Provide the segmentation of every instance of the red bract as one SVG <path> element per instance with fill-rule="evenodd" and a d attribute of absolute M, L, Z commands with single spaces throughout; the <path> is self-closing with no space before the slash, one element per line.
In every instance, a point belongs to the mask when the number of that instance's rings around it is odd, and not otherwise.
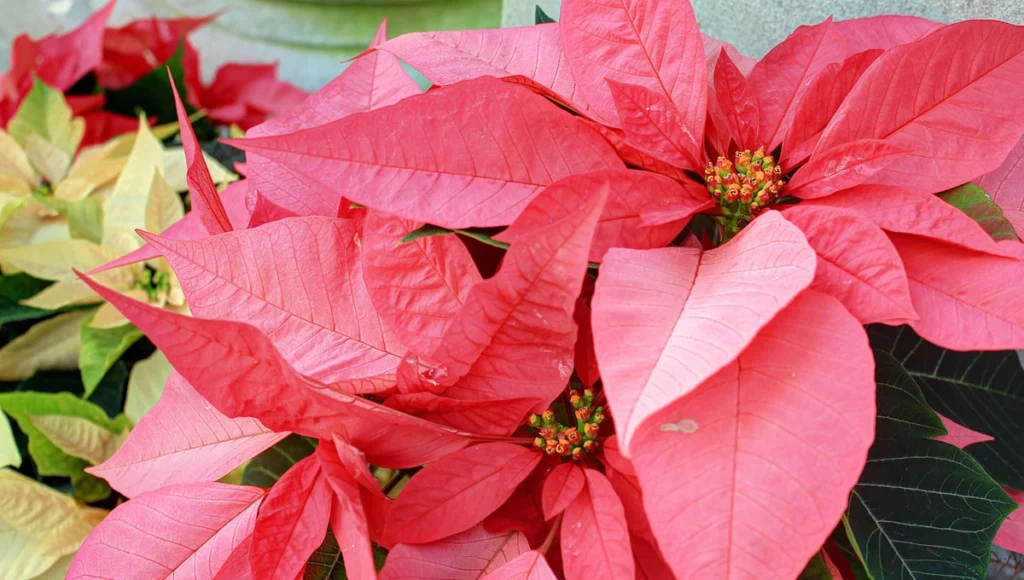
<path fill-rule="evenodd" d="M 67 91 L 80 79 L 100 65 L 103 55 L 103 44 L 104 28 L 114 6 L 113 0 L 92 15 L 79 27 L 63 35 L 50 35 L 34 42 L 26 34 L 19 35 L 13 42 L 9 61 L 11 68 L 0 77 L 0 126 L 5 126 L 16 111 L 22 100 L 31 90 L 34 76 L 40 78 L 44 83 L 61 91 Z"/>
<path fill-rule="evenodd" d="M 202 82 L 198 52 L 185 40 L 183 63 L 189 103 L 198 109 L 204 109 L 212 120 L 228 125 L 237 124 L 245 130 L 265 121 L 269 117 L 282 115 L 305 98 L 308 94 L 292 84 L 277 78 L 277 64 L 249 64 L 229 63 L 222 66 L 216 71 L 213 81 L 208 85 Z"/>
<path fill-rule="evenodd" d="M 295 489 L 292 504 L 274 490 L 252 538 L 254 571 L 295 575 L 329 516 L 353 566 L 370 576 L 367 537 L 393 550 L 381 576 L 404 579 L 421 563 L 432 575 L 477 578 L 796 578 L 839 522 L 875 435 L 874 361 L 863 324 L 910 324 L 923 338 L 950 349 L 1024 349 L 1024 251 L 1016 240 L 995 241 L 977 220 L 935 195 L 978 178 L 1009 211 L 1018 211 L 1019 154 L 1011 154 L 1024 129 L 1024 29 L 996 22 L 965 22 L 947 27 L 919 19 L 890 17 L 802 27 L 757 63 L 701 34 L 687 2 L 564 0 L 560 23 L 497 31 L 416 34 L 384 42 L 357 59 L 339 78 L 288 113 L 233 143 L 249 152 L 250 228 L 212 219 L 219 198 L 213 193 L 197 206 L 190 235 L 147 236 L 151 246 L 172 263 L 196 318 L 162 312 L 87 281 L 142 329 L 175 367 L 223 416 L 252 417 L 276 433 L 294 432 L 321 440 L 316 456 L 292 468 L 279 489 Z M 377 489 L 364 463 L 417 471 L 392 504 Z M 485 280 L 465 237 L 508 246 L 497 272 Z M 398 65 L 395 54 L 423 70 L 439 87 L 420 95 Z M 196 195 L 209 187 L 195 165 Z"/>
<path fill-rule="evenodd" d="M 158 19 L 152 18 L 133 21 L 121 27 L 107 29 L 103 36 L 103 58 L 96 71 L 98 81 L 101 86 L 111 89 L 125 88 L 170 60 L 189 33 L 213 20 L 214 15 L 202 18 Z"/>

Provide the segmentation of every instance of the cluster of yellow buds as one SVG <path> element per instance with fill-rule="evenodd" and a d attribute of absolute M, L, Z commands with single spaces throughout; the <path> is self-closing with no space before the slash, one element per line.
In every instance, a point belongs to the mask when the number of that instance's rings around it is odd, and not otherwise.
<path fill-rule="evenodd" d="M 538 437 L 535 438 L 534 445 L 549 454 L 556 454 L 578 460 L 583 457 L 584 452 L 592 453 L 596 451 L 598 446 L 597 438 L 600 432 L 600 425 L 605 419 L 604 407 L 593 407 L 594 393 L 588 388 L 581 392 L 570 388 L 569 393 L 572 415 L 569 420 L 575 420 L 575 425 L 570 427 L 565 426 L 557 420 L 554 412 L 550 408 L 540 415 L 532 414 L 529 418 L 529 425 L 538 431 Z"/>
<path fill-rule="evenodd" d="M 777 165 L 771 155 L 765 155 L 763 148 L 752 153 L 748 150 L 736 151 L 733 162 L 723 156 L 718 157 L 716 164 L 708 163 L 705 169 L 705 179 L 707 188 L 712 198 L 721 207 L 722 215 L 720 221 L 727 238 L 732 236 L 759 214 L 780 198 L 784 186 L 781 167 Z"/>

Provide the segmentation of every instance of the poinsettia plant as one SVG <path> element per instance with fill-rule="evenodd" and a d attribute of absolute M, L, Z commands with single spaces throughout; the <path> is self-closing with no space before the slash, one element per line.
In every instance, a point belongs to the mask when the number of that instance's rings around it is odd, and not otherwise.
<path fill-rule="evenodd" d="M 918 18 L 879 17 L 801 27 L 758 62 L 701 33 L 688 2 L 564 0 L 559 20 L 527 28 L 411 34 L 387 41 L 385 32 L 340 76 L 295 108 L 229 143 L 248 152 L 246 219 L 234 219 L 211 181 L 179 100 L 193 211 L 172 235 L 142 234 L 146 247 L 81 279 L 144 332 L 175 367 L 162 400 L 110 459 L 88 471 L 132 499 L 114 510 L 83 544 L 68 577 L 326 577 L 342 564 L 349 578 L 375 578 L 377 554 L 388 551 L 381 578 L 832 578 L 983 577 L 992 543 L 1021 552 L 1023 371 L 1014 349 L 1024 348 L 1024 247 L 1018 239 L 1024 146 L 1024 28 L 987 20 L 943 25 Z M 103 285 L 99 273 L 160 254 L 171 264 L 193 316 L 157 308 Z M 297 460 L 269 487 L 212 483 L 271 446 Z M 436 86 L 422 94 L 397 59 L 419 69 Z M 279 447 L 291 440 L 307 447 L 292 456 Z"/>
<path fill-rule="evenodd" d="M 305 97 L 305 92 L 291 84 L 277 79 L 276 64 L 229 64 L 219 69 L 212 83 L 208 85 L 201 80 L 199 54 L 187 38 L 190 33 L 213 20 L 217 16 L 164 19 L 154 17 L 132 21 L 120 27 L 107 27 L 116 0 L 111 0 L 78 27 L 64 34 L 54 34 L 35 41 L 23 34 L 13 40 L 10 57 L 11 68 L 0 76 L 0 126 L 5 127 L 30 92 L 35 78 L 66 94 L 73 111 L 86 122 L 82 146 L 102 143 L 117 135 L 133 131 L 136 127 L 135 112 L 140 108 L 161 121 L 170 121 L 173 113 L 165 67 L 172 69 L 183 84 L 189 105 L 218 125 L 236 125 L 245 129 L 282 113 Z"/>

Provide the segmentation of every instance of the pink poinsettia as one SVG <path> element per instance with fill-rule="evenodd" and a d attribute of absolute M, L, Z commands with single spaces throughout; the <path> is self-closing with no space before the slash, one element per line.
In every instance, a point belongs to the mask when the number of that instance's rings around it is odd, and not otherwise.
<path fill-rule="evenodd" d="M 269 433 L 297 433 L 320 440 L 318 452 L 291 469 L 263 501 L 242 566 L 257 576 L 295 577 L 328 525 L 355 538 L 364 564 L 369 538 L 392 551 L 381 577 L 400 578 L 411 570 L 463 570 L 466 577 L 679 578 L 797 577 L 839 522 L 875 434 L 874 362 L 863 324 L 911 325 L 923 338 L 951 349 L 1024 348 L 1024 300 L 1013 284 L 1024 276 L 1020 241 L 994 239 L 985 222 L 935 195 L 975 180 L 996 180 L 1024 128 L 1024 101 L 1014 81 L 1024 75 L 1024 29 L 990 21 L 943 26 L 917 19 L 887 17 L 802 27 L 757 63 L 699 32 L 688 3 L 641 0 L 611 6 L 584 0 L 564 0 L 560 22 L 531 28 L 415 34 L 385 42 L 384 35 L 340 77 L 290 112 L 232 143 L 248 151 L 249 227 L 237 227 L 193 154 L 194 229 L 188 235 L 145 238 L 176 269 L 194 318 L 156 310 L 89 282 L 151 338 L 187 382 L 226 419 L 253 418 Z M 422 235 L 427 223 L 508 247 L 495 274 L 484 278 L 478 254 L 459 237 Z M 365 463 L 397 470 L 422 466 L 393 502 L 377 497 Z M 116 456 L 104 468 L 116 489 L 149 481 Z M 394 58 L 409 61 L 439 86 L 420 95 Z M 76 561 L 82 573 L 108 553 L 87 545 Z M 128 439 L 126 457 L 156 455 Z M 226 466 L 215 464 L 194 477 L 207 480 Z M 473 228 L 506 228 L 492 236 Z"/>

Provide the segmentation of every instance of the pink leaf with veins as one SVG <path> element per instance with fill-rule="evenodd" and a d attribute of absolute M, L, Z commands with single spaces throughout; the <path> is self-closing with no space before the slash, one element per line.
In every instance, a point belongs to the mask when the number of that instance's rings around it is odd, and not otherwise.
<path fill-rule="evenodd" d="M 362 271 L 368 295 L 379 316 L 395 333 L 401 342 L 420 357 L 428 356 L 436 350 L 452 321 L 457 318 L 472 287 L 482 280 L 470 253 L 456 236 L 450 235 L 421 237 L 408 242 L 401 242 L 405 236 L 423 225 L 374 210 L 368 210 L 362 224 L 361 251 Z"/>
<path fill-rule="evenodd" d="M 847 506 L 849 491 L 858 479 L 874 434 L 875 408 L 873 358 L 864 329 L 835 299 L 807 290 L 769 323 L 735 362 L 728 364 L 689 396 L 662 410 L 642 427 L 635 440 L 633 460 L 643 492 L 647 515 L 667 562 L 679 578 L 713 578 L 725 580 L 754 577 L 795 578 L 833 530 Z M 844 434 L 840 439 L 833 436 L 838 428 Z"/>
<path fill-rule="evenodd" d="M 397 56 L 419 71 L 434 84 L 447 85 L 484 76 L 502 78 L 520 75 L 549 90 L 588 117 L 594 114 L 579 97 L 577 83 L 569 69 L 564 56 L 558 23 L 547 23 L 541 25 L 498 29 L 421 32 L 402 35 L 381 45 L 377 49 Z"/>
<path fill-rule="evenodd" d="M 544 517 L 549 520 L 563 511 L 576 497 L 583 489 L 586 481 L 583 470 L 573 462 L 567 462 L 557 466 L 545 477 L 542 493 L 542 501 Z"/>
<path fill-rule="evenodd" d="M 605 187 L 609 188 L 608 198 L 602 209 L 588 259 L 599 263 L 610 247 L 644 249 L 663 247 L 675 238 L 693 214 L 708 208 L 709 200 L 703 187 L 695 192 L 672 179 L 649 172 L 620 169 L 598 171 L 584 175 L 572 176 L 548 187 L 530 204 L 510 227 L 494 236 L 497 240 L 512 244 L 518 239 L 528 240 L 532 234 L 531 230 L 539 225 L 553 222 L 576 210 L 592 199 Z M 648 224 L 645 219 L 651 209 L 657 207 L 671 209 L 672 220 Z"/>
<path fill-rule="evenodd" d="M 846 42 L 836 29 L 831 17 L 824 22 L 811 26 L 800 26 L 781 43 L 776 46 L 754 67 L 749 76 L 750 85 L 758 99 L 760 115 L 760 136 L 766 151 L 774 150 L 792 125 L 797 107 L 813 80 L 830 64 L 842 61 L 846 55 Z"/>
<path fill-rule="evenodd" d="M 897 15 L 882 15 L 878 16 L 838 21 L 834 23 L 837 30 L 843 35 L 847 42 L 848 55 L 875 49 L 887 50 L 896 46 L 914 41 L 944 26 L 943 24 L 915 16 Z"/>
<path fill-rule="evenodd" d="M 194 385 L 203 397 L 228 417 L 255 417 L 272 430 L 287 431 L 327 439 L 338 433 L 365 453 L 372 464 L 403 469 L 428 463 L 466 445 L 465 434 L 392 410 L 365 399 L 340 392 L 301 375 L 288 365 L 266 336 L 253 326 L 229 321 L 214 321 L 184 316 L 134 300 L 84 277 L 87 284 L 128 318 L 165 354 L 175 369 Z"/>
<path fill-rule="evenodd" d="M 735 141 L 737 148 L 741 150 L 747 149 L 754 150 L 763 145 L 759 138 L 760 123 L 759 104 L 751 85 L 723 48 L 722 53 L 717 59 L 713 73 L 714 89 L 714 98 L 709 100 L 709 113 L 716 123 L 721 125 L 720 130 L 726 137 L 721 144 L 727 146 L 730 139 Z M 718 151 L 724 155 L 728 151 L 723 148 Z"/>
<path fill-rule="evenodd" d="M 538 551 L 530 551 L 519 556 L 486 576 L 482 580 L 557 580 L 557 577 L 546 560 L 544 554 Z"/>
<path fill-rule="evenodd" d="M 944 416 L 940 415 L 939 416 L 948 433 L 935 439 L 955 446 L 962 449 L 970 445 L 995 440 L 990 436 L 970 429 Z"/>
<path fill-rule="evenodd" d="M 170 70 L 167 71 L 175 101 L 175 105 L 186 163 L 186 178 L 193 210 L 197 214 L 206 231 L 212 234 L 231 231 L 232 225 L 214 184 L 203 154 L 179 95 Z"/>
<path fill-rule="evenodd" d="M 374 51 L 360 55 L 343 71 L 331 81 L 280 117 L 272 118 L 247 132 L 248 137 L 260 137 L 286 134 L 335 121 L 354 114 L 388 106 L 421 92 L 417 84 L 408 75 L 394 56 L 383 52 Z M 320 184 L 314 179 L 257 155 L 249 155 L 248 159 L 252 174 L 251 181 L 253 189 L 258 191 L 278 205 L 301 215 L 326 215 L 333 216 L 338 204 L 336 192 Z M 386 22 L 382 22 L 374 42 L 386 38 Z"/>
<path fill-rule="evenodd" d="M 245 322 L 263 330 L 290 364 L 301 373 L 325 383 L 346 383 L 348 392 L 373 392 L 393 385 L 396 370 L 405 350 L 379 320 L 362 280 L 358 221 L 317 217 L 281 219 L 255 229 L 238 231 L 194 241 L 177 241 L 146 235 L 146 240 L 164 256 L 175 270 L 192 312 L 197 317 Z"/>
<path fill-rule="evenodd" d="M 981 177 L 976 182 L 1003 210 L 1005 216 L 1013 225 L 1018 237 L 1024 237 L 1024 180 L 1024 139 L 1021 139 L 1007 157 L 1003 164 L 990 173 Z"/>
<path fill-rule="evenodd" d="M 994 540 L 994 544 L 1008 550 L 1019 553 L 1024 552 L 1024 508 L 1019 506 L 1024 503 L 1024 492 L 1008 489 L 1004 489 L 1019 505 L 1003 522 Z"/>
<path fill-rule="evenodd" d="M 815 151 L 825 151 L 840 144 L 865 139 L 880 139 L 908 149 L 909 153 L 882 171 L 872 181 L 914 188 L 930 194 L 961 185 L 997 168 L 1024 133 L 1024 96 L 1014 80 L 1024 77 L 1024 28 L 996 21 L 967 21 L 946 26 L 919 40 L 889 50 L 874 61 L 852 90 L 822 135 Z M 891 81 L 895 78 L 902 80 L 894 90 Z"/>
<path fill-rule="evenodd" d="M 389 521 L 386 536 L 395 543 L 423 543 L 435 541 L 467 530 L 480 523 L 507 500 L 542 458 L 542 453 L 533 448 L 502 442 L 476 445 L 451 454 L 429 465 L 415 475 L 403 489 L 396 502 Z"/>
<path fill-rule="evenodd" d="M 573 314 L 587 268 L 587 257 L 609 189 L 607 184 L 571 211 L 530 228 L 528 236 L 513 243 L 496 275 L 472 288 L 459 315 L 446 332 L 439 351 L 430 358 L 442 363 L 449 376 L 462 378 L 445 392 L 445 396 L 471 401 L 520 398 L 533 399 L 544 407 L 562 392 L 572 372 L 577 334 Z"/>
<path fill-rule="evenodd" d="M 640 152 L 682 170 L 699 172 L 701 168 L 702 151 L 699 139 L 685 125 L 679 113 L 665 95 L 644 86 L 608 79 L 608 90 L 614 103 L 625 142 Z"/>
<path fill-rule="evenodd" d="M 90 474 L 107 480 L 114 489 L 128 497 L 176 484 L 216 481 L 285 437 L 288 433 L 276 433 L 267 429 L 257 420 L 249 418 L 232 419 L 225 416 L 200 396 L 182 376 L 175 372 L 170 375 L 160 400 L 131 431 L 128 437 L 115 454 L 104 463 L 87 469 Z"/>
<path fill-rule="evenodd" d="M 906 272 L 898 252 L 884 232 L 875 224 L 855 212 L 822 205 L 818 206 L 799 204 L 786 210 L 782 215 L 802 230 L 818 257 L 815 278 L 810 288 L 837 298 L 862 323 L 907 321 L 918 318 L 911 301 Z"/>
<path fill-rule="evenodd" d="M 365 461 L 355 475 L 340 459 L 335 445 L 322 439 L 315 453 L 319 461 L 323 475 L 333 493 L 331 504 L 331 527 L 339 545 L 345 568 L 346 577 L 355 580 L 376 580 L 376 571 L 366 515 L 363 506 L 358 478 L 362 479 L 369 474 Z M 373 489 L 379 493 L 379 485 L 375 485 Z M 343 449 L 348 445 L 342 442 Z"/>
<path fill-rule="evenodd" d="M 332 499 L 331 487 L 322 473 L 320 460 L 313 454 L 292 465 L 275 484 L 261 506 L 253 529 L 251 551 L 251 560 L 254 576 L 271 580 L 294 580 L 304 569 L 309 556 L 320 546 L 327 532 Z"/>
<path fill-rule="evenodd" d="M 906 149 L 881 140 L 860 140 L 849 143 L 845 143 L 826 151 L 814 153 L 805 165 L 800 168 L 787 185 L 784 193 L 805 199 L 821 198 L 854 187 L 868 181 L 871 177 L 898 160 L 907 153 Z"/>
<path fill-rule="evenodd" d="M 384 566 L 380 573 L 380 580 L 422 580 L 426 578 L 433 580 L 478 580 L 487 573 L 504 565 L 531 550 L 526 538 L 521 532 L 488 532 L 480 525 L 466 531 L 435 542 L 424 544 L 399 544 L 390 551 Z"/>
<path fill-rule="evenodd" d="M 566 578 L 596 580 L 612 580 L 634 577 L 635 567 L 623 507 L 610 483 L 600 472 L 588 468 L 584 470 L 586 485 L 566 509 L 561 524 L 561 543 L 562 557 Z"/>
<path fill-rule="evenodd" d="M 952 205 L 933 195 L 899 187 L 865 184 L 824 198 L 802 201 L 801 206 L 824 206 L 853 211 L 873 222 L 886 231 L 914 235 L 993 255 L 1014 256 L 1012 246 L 997 243 L 977 222 Z M 914 219 L 906 218 L 914 215 Z"/>
<path fill-rule="evenodd" d="M 637 251 L 613 249 L 606 255 L 593 300 L 593 327 L 596 353 L 623 451 L 630 454 L 632 437 L 647 418 L 687 394 L 736 357 L 770 319 L 813 281 L 817 257 L 800 231 L 776 212 L 769 212 L 757 218 L 729 243 L 707 252 L 684 247 Z"/>
<path fill-rule="evenodd" d="M 901 257 L 908 276 L 912 302 L 921 319 L 909 323 L 921 337 L 941 347 L 956 350 L 1003 350 L 1024 348 L 1024 295 L 1018 290 L 1024 282 L 1024 260 L 1020 258 L 990 256 L 930 242 L 918 237 L 895 234 L 890 236 Z M 1024 257 L 1019 241 L 1006 241 L 997 243 Z"/>
<path fill-rule="evenodd" d="M 661 2 L 657 0 L 627 0 L 612 2 L 589 0 L 564 0 L 559 21 L 566 58 L 580 89 L 581 96 L 603 118 L 614 121 L 618 116 L 606 83 L 608 80 L 639 85 L 664 97 L 682 120 L 683 126 L 694 136 L 697 143 L 701 142 L 705 120 L 707 72 L 702 40 L 690 2 Z"/>
<path fill-rule="evenodd" d="M 162 580 L 178 574 L 199 580 L 212 580 L 232 562 L 234 553 L 246 550 L 265 491 L 259 488 L 211 483 L 195 483 L 170 486 L 144 493 L 117 507 L 91 533 L 77 553 L 67 575 L 68 579 L 103 578 L 129 578 L 141 580 Z"/>
<path fill-rule="evenodd" d="M 487 76 L 440 88 L 404 100 L 392 106 L 360 114 L 287 135 L 227 141 L 234 146 L 269 159 L 326 189 L 336 208 L 341 195 L 359 204 L 413 220 L 451 228 L 508 225 L 545 186 L 569 175 L 623 166 L 607 142 L 578 118 L 569 117 L 553 103 L 525 88 Z"/>

